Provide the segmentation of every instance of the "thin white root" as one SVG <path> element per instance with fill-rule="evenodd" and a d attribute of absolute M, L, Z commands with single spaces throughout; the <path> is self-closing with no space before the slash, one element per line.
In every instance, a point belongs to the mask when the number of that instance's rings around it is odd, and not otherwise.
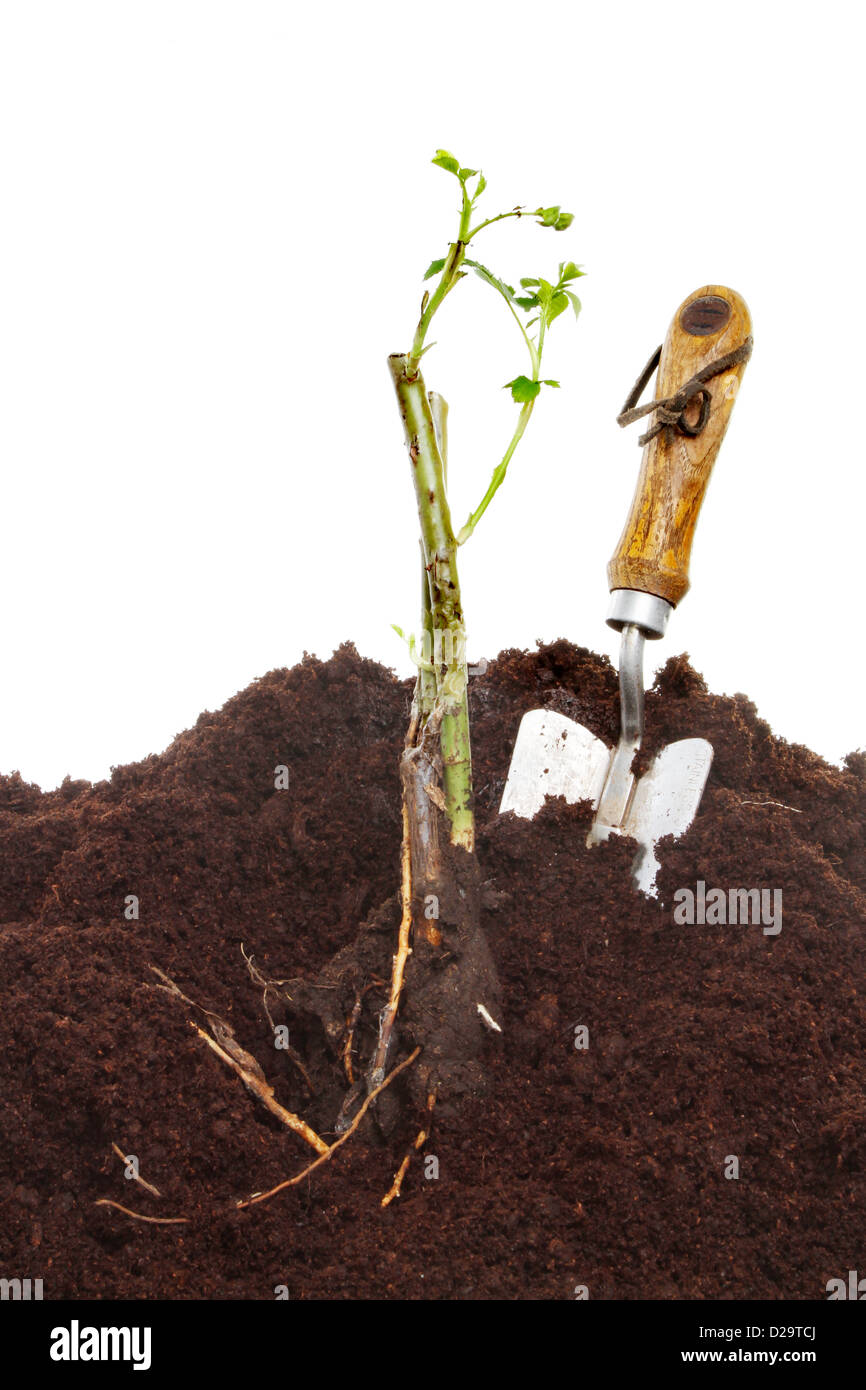
<path fill-rule="evenodd" d="M 502 1028 L 495 1020 L 483 1004 L 479 1002 L 476 1006 L 483 1023 L 489 1029 L 498 1033 L 502 1033 Z"/>

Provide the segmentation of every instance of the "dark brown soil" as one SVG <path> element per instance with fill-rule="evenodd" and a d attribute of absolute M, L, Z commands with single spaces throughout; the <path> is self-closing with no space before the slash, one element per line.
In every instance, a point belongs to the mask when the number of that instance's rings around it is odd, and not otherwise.
<path fill-rule="evenodd" d="M 662 854 L 661 902 L 642 899 L 630 885 L 631 846 L 622 840 L 587 851 L 588 809 L 550 802 L 533 823 L 496 813 L 521 714 L 540 703 L 565 712 L 613 743 L 618 712 L 616 674 L 607 661 L 561 641 L 534 653 L 507 652 L 471 685 L 484 929 L 503 985 L 502 1035 L 488 1034 L 486 1095 L 444 1095 L 399 1199 L 383 1212 L 379 1204 L 422 1119 L 406 1074 L 395 1083 L 386 1133 L 369 1117 L 328 1164 L 269 1202 L 239 1211 L 234 1202 L 296 1173 L 315 1155 L 263 1108 L 190 1027 L 193 1010 L 156 988 L 155 964 L 191 998 L 228 1021 L 286 1106 L 332 1131 L 340 1079 L 311 1074 L 315 1095 L 288 1053 L 276 1049 L 241 944 L 268 977 L 311 977 L 378 920 L 386 961 L 392 951 L 401 826 L 398 766 L 411 688 L 345 646 L 330 659 L 270 673 L 156 755 L 96 785 L 69 781 L 48 795 L 14 777 L 0 778 L 0 1197 L 0 1275 L 43 1278 L 45 1298 L 273 1298 L 279 1284 L 294 1298 L 571 1298 L 579 1284 L 594 1298 L 824 1298 L 826 1281 L 866 1267 L 866 1061 L 863 1056 L 866 881 L 866 757 L 852 754 L 844 771 L 774 737 L 746 697 L 713 697 L 683 656 L 670 661 L 647 698 L 648 751 L 678 736 L 705 735 L 716 748 L 711 780 L 692 830 Z M 783 927 L 676 925 L 673 892 L 697 884 L 783 889 Z M 285 1002 L 271 1000 L 274 1023 L 288 1022 L 301 1061 L 312 1045 Z M 136 1157 L 161 1198 L 128 1180 L 111 1144 Z M 187 1225 L 146 1225 L 96 1201 L 102 1197 L 151 1216 L 189 1218 Z M 274 790 L 276 765 L 290 768 L 289 790 Z M 140 898 L 139 921 L 123 916 L 129 894 Z M 589 1048 L 575 1048 L 577 1026 L 589 1028 Z M 730 1155 L 739 1158 L 739 1179 L 724 1177 Z"/>

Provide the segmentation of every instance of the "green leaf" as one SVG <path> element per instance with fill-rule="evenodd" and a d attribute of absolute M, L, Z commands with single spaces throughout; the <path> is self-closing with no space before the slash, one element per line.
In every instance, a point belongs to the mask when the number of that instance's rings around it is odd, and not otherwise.
<path fill-rule="evenodd" d="M 560 265 L 559 285 L 563 286 L 567 283 L 575 278 L 582 277 L 585 273 L 572 261 Z"/>
<path fill-rule="evenodd" d="M 547 307 L 546 314 L 547 325 L 550 325 L 568 306 L 568 298 L 564 292 L 560 291 L 553 294 L 550 302 Z"/>
<path fill-rule="evenodd" d="M 536 278 L 531 278 L 525 277 L 520 279 L 520 283 L 523 288 L 537 287 L 541 282 Z"/>
<path fill-rule="evenodd" d="M 510 387 L 512 396 L 515 402 L 522 404 L 530 402 L 538 396 L 542 384 L 538 381 L 533 381 L 521 374 L 505 385 L 504 390 Z"/>
<path fill-rule="evenodd" d="M 579 317 L 582 307 L 581 302 L 577 296 L 577 295 L 570 291 L 567 290 L 563 292 L 571 302 L 575 313 L 575 317 Z"/>
<path fill-rule="evenodd" d="M 534 308 L 538 307 L 539 303 L 537 296 L 527 296 L 515 297 L 514 302 L 525 311 L 529 311 Z"/>
<path fill-rule="evenodd" d="M 472 267 L 480 278 L 503 294 L 510 301 L 514 300 L 515 292 L 513 288 L 494 275 L 489 269 L 477 262 L 468 258 L 464 258 L 463 264 Z"/>
<path fill-rule="evenodd" d="M 445 264 L 445 258 L 443 258 L 432 261 L 423 278 L 426 281 L 442 271 Z"/>
<path fill-rule="evenodd" d="M 573 214 L 564 213 L 557 217 L 553 224 L 554 230 L 559 231 L 567 229 L 572 223 L 574 218 Z"/>
<path fill-rule="evenodd" d="M 460 167 L 458 170 L 458 177 L 462 183 L 465 181 L 479 172 L 477 170 L 466 167 Z"/>
<path fill-rule="evenodd" d="M 432 161 L 433 164 L 446 170 L 459 177 L 459 172 L 460 168 L 459 161 L 449 152 L 442 149 L 438 149 Z"/>
<path fill-rule="evenodd" d="M 472 198 L 474 203 L 484 191 L 487 185 L 486 179 L 482 173 L 480 173 L 478 183 Z"/>
<path fill-rule="evenodd" d="M 543 379 L 542 384 L 552 387 L 556 388 L 560 388 L 560 382 L 556 380 L 550 379 Z"/>
<path fill-rule="evenodd" d="M 560 215 L 560 208 L 558 205 L 553 207 L 543 208 L 538 208 L 535 214 L 540 218 L 542 226 L 554 226 Z"/>

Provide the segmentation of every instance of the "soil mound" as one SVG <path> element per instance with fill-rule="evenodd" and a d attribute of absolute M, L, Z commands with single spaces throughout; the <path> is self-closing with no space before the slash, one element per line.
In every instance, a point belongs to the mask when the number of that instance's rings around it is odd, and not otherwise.
<path fill-rule="evenodd" d="M 628 842 L 585 849 L 590 808 L 551 801 L 532 823 L 496 814 L 518 722 L 538 704 L 565 712 L 613 744 L 619 716 L 616 673 L 607 660 L 560 641 L 531 653 L 507 651 L 470 685 L 484 926 L 504 987 L 503 1034 L 489 1034 L 489 1092 L 473 1106 L 443 1102 L 397 1201 L 383 1211 L 379 1203 L 422 1120 L 397 1080 L 398 1116 L 386 1139 L 369 1118 L 330 1162 L 269 1202 L 238 1211 L 235 1202 L 297 1173 L 314 1154 L 265 1109 L 191 1028 L 194 1011 L 158 987 L 157 966 L 189 997 L 230 1024 L 238 1045 L 256 1057 L 280 1104 L 320 1122 L 333 1101 L 304 1067 L 303 1048 L 276 1051 L 262 995 L 241 948 L 265 977 L 292 978 L 319 971 L 398 890 L 401 828 L 398 765 L 412 687 L 344 645 L 332 658 L 269 673 L 155 755 L 95 785 L 70 780 L 48 794 L 14 776 L 0 778 L 0 1153 L 0 1274 L 43 1278 L 45 1298 L 272 1298 L 279 1284 L 294 1298 L 570 1298 L 584 1284 L 592 1298 L 824 1298 L 826 1282 L 860 1266 L 866 1187 L 866 1060 L 863 1055 L 866 891 L 866 757 L 853 753 L 840 771 L 806 749 L 777 739 L 746 697 L 712 696 L 684 656 L 671 659 L 647 697 L 647 754 L 681 736 L 706 736 L 716 752 L 701 810 L 686 837 L 663 845 L 658 902 L 632 890 Z M 674 894 L 698 886 L 782 891 L 781 931 L 760 924 L 677 923 Z M 96 1201 L 104 1197 L 150 1217 L 186 1218 L 185 1224 L 146 1224 Z M 115 1144 L 160 1195 L 127 1178 Z M 288 769 L 288 789 L 275 788 L 276 768 Z M 273 1024 L 288 1019 L 271 998 Z"/>

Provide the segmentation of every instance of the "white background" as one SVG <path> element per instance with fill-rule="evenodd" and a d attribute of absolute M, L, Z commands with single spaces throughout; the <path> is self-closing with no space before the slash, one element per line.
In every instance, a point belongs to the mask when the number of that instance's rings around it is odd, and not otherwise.
<path fill-rule="evenodd" d="M 685 648 L 716 691 L 748 693 L 777 732 L 835 759 L 865 742 L 862 690 L 863 410 L 862 25 L 854 3 L 471 4 L 334 4 L 16 0 L 0 7 L 0 589 L 3 677 L 0 693 L 0 767 L 51 788 L 67 773 L 95 779 L 154 750 L 262 673 L 353 639 L 361 652 L 409 673 L 408 660 L 389 624 L 416 624 L 417 528 L 409 473 L 385 357 L 409 346 L 427 265 L 456 234 L 457 181 L 429 163 L 438 145 L 487 174 L 486 212 L 557 202 L 576 215 L 569 232 L 554 235 L 528 219 L 489 229 L 475 253 L 507 279 L 552 271 L 563 257 L 583 264 L 583 318 L 556 321 L 544 367 L 563 387 L 544 393 L 508 479 L 461 561 L 471 658 L 560 636 L 615 656 L 615 636 L 606 627 L 606 564 L 622 527 L 640 461 L 636 429 L 619 431 L 614 416 L 681 299 L 708 281 L 739 289 L 753 312 L 755 347 L 697 531 L 690 592 L 649 664 Z M 519 336 L 500 300 L 473 276 L 460 284 L 437 318 L 425 374 L 451 402 L 450 475 L 455 524 L 479 501 L 517 411 L 501 384 L 526 368 Z"/>

